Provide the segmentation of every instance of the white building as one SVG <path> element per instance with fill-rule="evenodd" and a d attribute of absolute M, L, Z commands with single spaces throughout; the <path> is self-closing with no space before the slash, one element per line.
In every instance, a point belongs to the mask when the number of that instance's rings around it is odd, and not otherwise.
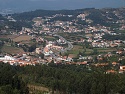
<path fill-rule="evenodd" d="M 5 61 L 16 60 L 16 59 L 10 56 L 7 56 L 7 55 L 3 57 L 0 57 L 0 61 Z"/>

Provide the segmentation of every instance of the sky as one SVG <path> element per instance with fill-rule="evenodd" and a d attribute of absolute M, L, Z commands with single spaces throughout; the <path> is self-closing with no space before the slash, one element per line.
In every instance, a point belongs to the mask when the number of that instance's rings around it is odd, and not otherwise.
<path fill-rule="evenodd" d="M 113 8 L 117 7 L 121 7 L 125 6 L 125 0 L 0 0 L 0 9 L 10 9 L 20 11 L 26 11 L 39 9 L 52 10 L 70 9 L 74 9 L 89 8 L 102 8 L 113 7 Z"/>

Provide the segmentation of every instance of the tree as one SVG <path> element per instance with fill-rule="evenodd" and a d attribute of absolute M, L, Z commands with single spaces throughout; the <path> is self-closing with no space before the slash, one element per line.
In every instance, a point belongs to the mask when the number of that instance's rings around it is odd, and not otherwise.
<path fill-rule="evenodd" d="M 41 53 L 38 55 L 43 59 L 44 59 L 44 55 L 45 54 Z"/>

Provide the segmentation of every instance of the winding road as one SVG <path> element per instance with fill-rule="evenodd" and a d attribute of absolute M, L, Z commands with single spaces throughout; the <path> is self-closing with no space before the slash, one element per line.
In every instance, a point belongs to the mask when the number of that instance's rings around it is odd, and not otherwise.
<path fill-rule="evenodd" d="M 55 34 L 54 36 L 60 37 L 59 38 L 64 40 L 68 45 L 68 47 L 60 51 L 60 52 L 64 52 L 62 53 L 69 51 L 67 50 L 71 50 L 73 48 L 73 44 L 72 46 L 71 42 L 67 41 L 66 39 L 59 35 Z"/>

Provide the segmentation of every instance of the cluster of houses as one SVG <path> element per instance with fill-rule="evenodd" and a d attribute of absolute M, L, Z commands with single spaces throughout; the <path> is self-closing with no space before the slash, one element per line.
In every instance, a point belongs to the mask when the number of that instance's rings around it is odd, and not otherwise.
<path fill-rule="evenodd" d="M 113 47 L 117 47 L 121 45 L 121 40 L 108 41 L 102 41 L 104 40 L 100 41 L 96 40 L 98 41 L 94 41 L 91 43 L 92 47 L 104 48 Z"/>
<path fill-rule="evenodd" d="M 110 63 L 112 64 L 106 63 L 101 63 L 91 64 L 92 66 L 99 67 L 103 67 L 103 68 L 107 66 L 111 66 L 113 68 L 111 69 L 107 69 L 107 71 L 105 68 L 105 73 L 107 74 L 114 73 L 112 74 L 117 73 L 125 73 L 125 66 L 120 65 L 120 63 L 114 62 Z M 114 68 L 114 70 L 113 67 L 118 67 L 116 68 L 118 69 Z"/>
<path fill-rule="evenodd" d="M 69 55 L 70 56 L 62 56 L 58 54 L 66 48 L 62 46 L 58 46 L 61 45 L 66 44 L 66 40 L 62 39 L 64 38 L 59 38 L 56 42 L 60 45 L 57 45 L 51 41 L 48 41 L 38 35 L 40 34 L 47 33 L 53 34 L 59 32 L 63 32 L 63 33 L 67 32 L 72 33 L 80 32 L 84 32 L 83 39 L 79 40 L 81 41 L 76 41 L 82 43 L 87 42 L 93 47 L 103 48 L 120 46 L 123 41 L 125 44 L 125 41 L 121 40 L 114 40 L 110 41 L 105 39 L 103 39 L 103 36 L 107 34 L 111 35 L 115 35 L 119 34 L 114 32 L 115 31 L 111 31 L 110 27 L 108 27 L 102 26 L 98 24 L 94 26 L 78 24 L 78 20 L 80 19 L 88 24 L 94 22 L 90 19 L 87 19 L 88 13 L 81 13 L 76 16 L 76 19 L 69 21 L 59 21 L 61 20 L 55 21 L 49 21 L 52 19 L 58 17 L 73 17 L 73 15 L 69 15 L 57 14 L 50 17 L 37 17 L 32 20 L 34 22 L 32 30 L 31 28 L 22 27 L 22 29 L 19 33 L 19 35 L 25 34 L 33 36 L 32 37 L 32 39 L 35 39 L 37 43 L 42 43 L 45 41 L 48 43 L 43 47 L 36 48 L 34 53 L 40 55 L 41 53 L 44 54 L 44 59 L 39 56 L 40 57 L 35 58 L 27 54 L 24 54 L 13 56 L 10 55 L 0 56 L 0 62 L 8 63 L 11 65 L 16 65 L 23 66 L 30 65 L 43 64 L 47 64 L 52 62 L 53 60 L 57 65 L 58 63 L 65 64 L 72 64 L 89 66 L 102 67 L 107 66 L 110 64 L 108 63 L 102 63 L 90 64 L 87 62 L 93 60 L 93 57 L 91 56 L 79 56 L 79 60 L 78 62 L 74 62 L 73 59 L 73 57 Z M 113 62 L 112 61 L 112 66 L 119 66 L 118 73 L 123 73 L 125 72 L 125 66 L 121 66 L 119 63 Z M 119 20 L 115 22 L 112 23 L 120 23 L 120 26 L 122 26 L 117 29 L 119 30 L 125 30 L 125 25 L 123 24 L 125 21 Z M 115 70 L 111 69 L 112 70 L 106 70 L 106 73 L 117 73 Z M 116 54 L 120 54 L 125 53 L 125 50 L 119 50 L 121 51 L 117 51 Z M 10 16 L 8 16 L 9 21 L 16 21 Z M 100 60 L 103 58 L 99 57 L 96 59 Z M 117 13 L 116 16 L 120 17 L 121 18 Z M 22 44 L 20 43 L 17 45 L 19 46 Z M 109 56 L 111 56 L 111 54 L 106 55 Z M 110 19 L 112 18 L 107 17 Z M 116 13 L 118 12 L 113 12 Z M 0 31 L 3 32 L 5 31 Z M 75 42 L 74 40 L 73 42 Z"/>
<path fill-rule="evenodd" d="M 106 70 L 105 72 L 106 74 L 113 73 L 125 73 L 125 66 L 121 66 L 120 63 L 114 62 L 110 63 L 112 64 L 106 63 L 94 63 L 96 64 L 92 63 L 90 63 L 92 64 L 88 63 L 88 61 L 77 62 L 73 62 L 73 59 L 70 57 L 66 56 L 62 57 L 62 56 L 57 58 L 56 60 L 52 59 L 51 57 L 49 62 L 49 60 L 40 59 L 36 58 L 31 60 L 31 59 L 28 55 L 24 54 L 23 53 L 21 57 L 21 55 L 17 57 L 18 56 L 11 57 L 13 56 L 8 55 L 2 56 L 0 56 L 0 62 L 7 63 L 11 64 L 9 65 L 18 66 L 24 66 L 31 65 L 35 66 L 37 64 L 47 64 L 52 62 L 52 60 L 54 60 L 54 63 L 57 64 L 61 63 L 62 64 L 70 64 L 83 65 L 87 67 L 89 67 L 89 68 L 91 71 L 91 67 L 102 67 L 104 68 L 106 66 L 112 66 L 112 68 L 111 70 Z M 85 59 L 90 59 L 93 57 L 82 57 Z M 113 69 L 113 67 L 118 67 L 117 71 L 116 69 Z M 65 61 L 65 63 L 61 62 L 64 61 Z"/>
<path fill-rule="evenodd" d="M 118 42 L 122 40 L 108 41 L 104 39 L 103 40 L 103 36 L 107 34 L 112 35 L 117 35 L 113 30 L 112 32 L 110 27 L 102 26 L 98 24 L 94 26 L 86 25 L 84 26 L 83 24 L 81 28 L 79 28 L 79 24 L 77 22 L 78 19 L 81 19 L 86 21 L 91 19 L 87 19 L 88 13 L 82 13 L 77 15 L 76 19 L 69 21 L 63 21 L 59 20 L 55 21 L 48 21 L 56 17 L 71 17 L 74 15 L 68 15 L 58 14 L 54 15 L 51 17 L 37 17 L 32 20 L 34 23 L 33 28 L 31 29 L 23 27 L 22 29 L 23 30 L 18 33 L 21 34 L 26 34 L 30 35 L 37 34 L 42 34 L 44 32 L 60 32 L 58 31 L 65 32 L 73 33 L 78 32 L 84 32 L 86 38 L 82 41 L 80 42 L 84 42 L 86 41 L 90 43 L 91 43 L 92 48 L 93 47 L 103 48 L 112 47 L 116 47 L 121 45 L 121 42 Z M 123 22 L 119 21 L 117 23 L 121 24 L 121 27 L 118 28 L 118 30 L 124 30 L 125 28 L 125 24 L 124 26 Z M 113 12 L 116 16 L 120 17 L 118 13 L 117 15 L 117 12 Z M 42 41 L 42 39 L 38 38 L 37 41 Z M 56 42 L 59 42 L 63 40 L 60 39 Z M 90 34 L 91 34 L 90 36 L 86 36 Z"/>
<path fill-rule="evenodd" d="M 0 58 L 0 62 L 7 63 L 11 64 L 9 65 L 13 65 L 18 66 L 16 65 L 22 66 L 31 65 L 35 65 L 36 64 L 36 60 L 29 60 L 31 59 L 27 57 L 26 54 L 23 54 L 22 57 L 18 57 L 18 58 L 10 56 L 10 55 L 1 56 Z"/>

